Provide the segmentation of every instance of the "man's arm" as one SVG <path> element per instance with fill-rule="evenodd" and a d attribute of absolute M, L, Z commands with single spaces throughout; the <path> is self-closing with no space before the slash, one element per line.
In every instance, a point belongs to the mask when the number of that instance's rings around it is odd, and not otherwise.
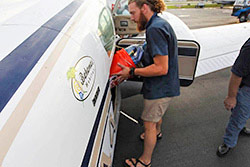
<path fill-rule="evenodd" d="M 157 55 L 152 59 L 154 60 L 154 64 L 148 66 L 143 68 L 136 68 L 134 71 L 134 75 L 143 76 L 145 77 L 158 76 L 164 75 L 168 73 L 168 55 L 163 56 L 159 55 Z M 118 75 L 118 77 L 111 83 L 112 87 L 116 86 L 114 85 L 112 83 L 118 83 L 118 84 L 129 78 L 130 76 L 129 71 L 130 73 L 130 68 L 125 66 L 118 63 L 118 64 L 122 69 L 121 71 L 113 75 Z"/>
<path fill-rule="evenodd" d="M 136 68 L 134 72 L 134 75 L 142 76 L 147 77 L 155 76 L 159 76 L 167 74 L 168 70 L 168 56 L 166 55 L 167 56 L 156 55 L 153 60 L 154 60 L 154 64 L 148 66 L 143 68 Z M 129 76 L 129 74 L 130 68 L 120 64 L 118 64 L 122 69 L 123 70 L 116 74 L 117 75 L 119 76 L 119 80 L 123 80 L 128 78 Z"/>
<path fill-rule="evenodd" d="M 148 66 L 144 68 L 136 68 L 134 74 L 135 72 L 135 75 L 143 76 L 144 77 L 148 77 L 157 76 L 166 75 L 168 72 L 168 55 L 163 56 L 159 55 L 157 55 L 152 59 L 154 60 L 154 64 Z"/>
<path fill-rule="evenodd" d="M 231 73 L 231 77 L 230 79 L 228 91 L 228 95 L 224 101 L 225 108 L 228 110 L 230 110 L 236 106 L 236 102 L 237 102 L 236 98 L 238 90 L 242 80 L 242 77 L 240 77 L 236 75 L 233 73 Z"/>

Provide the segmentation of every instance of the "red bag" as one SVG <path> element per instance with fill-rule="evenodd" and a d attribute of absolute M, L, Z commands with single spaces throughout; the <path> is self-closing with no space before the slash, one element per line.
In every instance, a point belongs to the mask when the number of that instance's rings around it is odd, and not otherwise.
<path fill-rule="evenodd" d="M 118 62 L 119 63 L 130 68 L 132 67 L 136 67 L 136 66 L 133 61 L 129 54 L 127 53 L 125 49 L 122 48 L 122 49 L 116 52 L 113 58 L 113 59 L 110 70 L 110 77 L 115 74 L 122 70 L 120 66 L 118 66 Z"/>

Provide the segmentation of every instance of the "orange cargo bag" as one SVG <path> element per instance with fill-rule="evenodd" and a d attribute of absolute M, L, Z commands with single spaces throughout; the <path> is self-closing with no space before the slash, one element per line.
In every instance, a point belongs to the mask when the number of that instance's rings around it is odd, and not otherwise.
<path fill-rule="evenodd" d="M 122 49 L 117 51 L 114 56 L 113 59 L 110 70 L 110 77 L 115 74 L 122 70 L 120 66 L 118 66 L 118 63 L 128 67 L 130 68 L 132 67 L 136 67 L 136 66 L 132 59 L 125 49 L 123 47 Z"/>

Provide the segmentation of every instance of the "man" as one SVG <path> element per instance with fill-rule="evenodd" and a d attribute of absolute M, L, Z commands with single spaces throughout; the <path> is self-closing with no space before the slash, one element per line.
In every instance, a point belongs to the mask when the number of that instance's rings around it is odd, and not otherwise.
<path fill-rule="evenodd" d="M 224 143 L 218 147 L 217 152 L 217 156 L 221 157 L 227 154 L 230 150 L 232 148 L 236 146 L 239 134 L 250 136 L 250 129 L 244 127 L 246 123 L 247 119 L 249 119 L 250 115 L 250 37 L 242 47 L 240 53 L 235 62 L 231 70 L 231 76 L 228 91 L 228 95 L 224 101 L 225 108 L 232 111 L 226 130 L 224 137 Z"/>
<path fill-rule="evenodd" d="M 144 122 L 144 133 L 140 136 L 144 141 L 144 150 L 141 156 L 137 159 L 133 158 L 125 160 L 125 165 L 133 167 L 143 167 L 151 166 L 151 159 L 157 138 L 161 137 L 161 129 L 162 117 L 167 108 L 172 97 L 180 95 L 180 88 L 178 74 L 177 42 L 176 36 L 172 28 L 168 22 L 156 15 L 165 9 L 165 3 L 161 0 L 129 0 L 129 11 L 131 16 L 131 20 L 137 23 L 137 28 L 140 32 L 146 29 L 146 47 L 144 50 L 143 61 L 144 68 L 130 68 L 120 65 L 122 71 L 118 73 L 118 77 L 117 80 L 121 81 L 130 77 L 136 76 L 140 76 L 144 77 L 142 92 L 144 99 L 144 109 L 141 117 Z"/>

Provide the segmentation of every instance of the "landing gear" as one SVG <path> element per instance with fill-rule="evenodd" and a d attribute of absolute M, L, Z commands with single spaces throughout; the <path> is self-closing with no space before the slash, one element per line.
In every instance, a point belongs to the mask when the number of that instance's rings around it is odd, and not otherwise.
<path fill-rule="evenodd" d="M 239 22 L 242 23 L 247 21 L 247 17 L 245 13 L 242 13 L 239 17 Z"/>

